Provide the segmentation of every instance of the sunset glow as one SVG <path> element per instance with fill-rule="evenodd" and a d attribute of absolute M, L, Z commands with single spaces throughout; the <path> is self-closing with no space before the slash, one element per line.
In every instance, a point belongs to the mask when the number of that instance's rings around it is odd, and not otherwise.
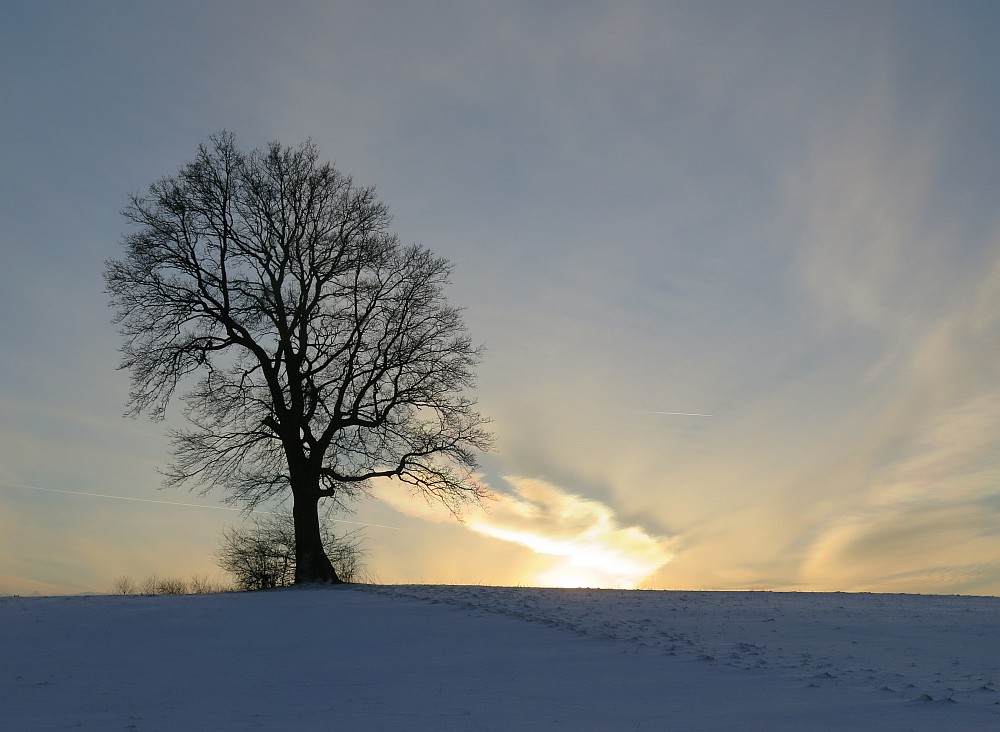
<path fill-rule="evenodd" d="M 496 498 L 484 506 L 470 508 L 461 525 L 472 532 L 526 547 L 543 559 L 542 568 L 516 581 L 541 586 L 635 588 L 671 560 L 670 540 L 651 536 L 639 527 L 621 527 L 607 505 L 566 492 L 546 481 L 509 476 L 505 480 L 512 492 L 496 492 Z M 444 507 L 413 500 L 397 492 L 390 483 L 381 483 L 376 489 L 376 495 L 384 502 L 403 514 L 435 522 L 450 522 L 455 520 Z"/>
<path fill-rule="evenodd" d="M 172 402 L 162 423 L 121 418 L 130 391 L 101 274 L 133 230 L 120 213 L 131 193 L 177 171 L 214 132 L 230 130 L 244 150 L 312 141 L 321 156 L 389 206 L 391 235 L 424 246 L 454 265 L 445 292 L 483 356 L 467 393 L 496 439 L 475 468 L 497 499 L 468 509 L 461 519 L 388 480 L 330 518 L 339 533 L 363 532 L 367 577 L 381 582 L 674 588 L 820 590 L 1000 594 L 1000 43 L 1000 5 L 995 3 L 715 2 L 531 3 L 394 4 L 390 3 L 178 3 L 13 3 L 0 26 L 2 165 L 0 235 L 0 594 L 104 591 L 118 575 L 220 575 L 214 556 L 222 529 L 244 520 L 217 484 L 203 494 L 161 489 L 171 430 L 185 425 L 180 402 Z M 291 504 L 269 499 L 258 510 L 287 510 Z"/>

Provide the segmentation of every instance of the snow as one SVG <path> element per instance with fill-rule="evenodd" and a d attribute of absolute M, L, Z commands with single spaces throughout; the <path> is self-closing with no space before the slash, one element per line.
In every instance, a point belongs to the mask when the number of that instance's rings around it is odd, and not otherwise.
<path fill-rule="evenodd" d="M 1000 598 L 858 594 L 683 592 L 432 586 L 416 585 L 321 588 L 214 595 L 139 597 L 0 598 L 0 730 L 169 730 L 186 729 L 299 730 L 640 730 L 999 730 L 1000 722 Z"/>

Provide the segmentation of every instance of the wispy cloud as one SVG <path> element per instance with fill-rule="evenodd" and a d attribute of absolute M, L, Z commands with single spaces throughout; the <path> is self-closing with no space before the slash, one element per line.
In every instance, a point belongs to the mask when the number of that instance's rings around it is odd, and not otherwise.
<path fill-rule="evenodd" d="M 829 315 L 844 325 L 842 344 L 874 359 L 865 376 L 869 393 L 880 404 L 867 427 L 863 448 L 843 458 L 859 465 L 851 505 L 826 517 L 803 559 L 800 578 L 804 584 L 846 589 L 963 592 L 995 592 L 1000 565 L 996 528 L 1000 519 L 1000 441 L 1000 271 L 996 234 L 977 235 L 942 215 L 930 221 L 924 211 L 934 207 L 933 155 L 925 149 L 906 154 L 897 165 L 882 152 L 841 180 L 843 191 L 857 185 L 863 195 L 848 194 L 848 206 L 837 206 L 837 196 L 828 197 L 829 214 L 816 221 L 818 239 L 808 251 L 805 281 Z"/>
<path fill-rule="evenodd" d="M 506 477 L 513 493 L 499 493 L 496 500 L 484 509 L 475 509 L 465 517 L 464 526 L 476 533 L 521 545 L 551 560 L 531 579 L 534 584 L 552 586 L 588 586 L 622 588 L 634 588 L 672 560 L 677 540 L 653 536 L 638 526 L 622 526 L 611 508 L 600 502 L 570 493 L 544 480 L 519 477 Z M 376 495 L 402 513 L 427 520 L 444 521 L 452 519 L 444 508 L 403 497 L 385 483 L 375 488 Z"/>
<path fill-rule="evenodd" d="M 948 500 L 977 498 L 995 491 L 1000 472 L 995 446 L 1000 443 L 1000 391 L 979 395 L 934 417 L 900 449 L 900 456 L 879 472 L 872 486 L 872 501 L 878 504 L 892 505 L 907 501 Z"/>
<path fill-rule="evenodd" d="M 861 325 L 883 334 L 898 333 L 918 318 L 929 305 L 929 296 L 941 294 L 940 266 L 948 263 L 937 222 L 929 221 L 935 163 L 940 146 L 932 120 L 925 119 L 920 129 L 906 129 L 892 113 L 893 86 L 887 69 L 881 69 L 865 95 L 847 112 L 836 113 L 818 122 L 811 147 L 789 184 L 790 200 L 804 219 L 803 242 L 796 258 L 796 276 L 833 324 Z"/>
<path fill-rule="evenodd" d="M 823 413 L 823 424 L 833 425 L 829 439 L 812 441 L 812 455 L 831 447 L 830 471 L 800 476 L 801 491 L 813 499 L 799 544 L 805 544 L 798 578 L 804 586 L 845 589 L 995 591 L 1000 557 L 992 531 L 1000 505 L 998 440 L 1000 429 L 1000 260 L 995 216 L 969 222 L 959 201 L 960 179 L 944 174 L 959 141 L 953 124 L 954 106 L 947 94 L 925 96 L 920 115 L 901 115 L 899 72 L 888 61 L 876 69 L 855 102 L 816 120 L 808 155 L 794 161 L 786 202 L 799 241 L 790 271 L 827 362 L 837 368 L 819 387 L 844 396 Z"/>
<path fill-rule="evenodd" d="M 803 565 L 801 579 L 805 587 L 833 587 L 854 591 L 886 591 L 984 593 L 995 593 L 996 579 L 1000 569 L 1000 545 L 997 541 L 997 527 L 1000 520 L 1000 506 L 988 501 L 943 501 L 933 504 L 901 504 L 888 511 L 883 507 L 843 517 L 821 535 L 812 547 Z"/>

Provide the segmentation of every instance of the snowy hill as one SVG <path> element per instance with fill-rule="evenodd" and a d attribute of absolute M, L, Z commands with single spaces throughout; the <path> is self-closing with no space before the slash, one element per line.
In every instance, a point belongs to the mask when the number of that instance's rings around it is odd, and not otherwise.
<path fill-rule="evenodd" d="M 676 592 L 432 586 L 354 586 L 340 588 L 197 596 L 0 598 L 0 728 L 7 730 L 214 730 L 623 730 L 1000 730 L 1000 598 L 837 594 Z"/>

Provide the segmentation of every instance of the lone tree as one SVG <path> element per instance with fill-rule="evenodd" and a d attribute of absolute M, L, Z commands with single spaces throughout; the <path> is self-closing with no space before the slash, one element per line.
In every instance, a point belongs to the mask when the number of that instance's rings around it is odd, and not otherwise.
<path fill-rule="evenodd" d="M 390 215 L 371 187 L 360 187 L 328 163 L 319 163 L 317 148 L 309 142 L 290 149 L 275 142 L 251 153 L 238 150 L 231 132 L 217 133 L 177 175 L 154 182 L 145 195 L 134 194 L 123 213 L 138 228 L 124 238 L 125 256 L 106 262 L 105 283 L 123 338 L 121 367 L 132 374 L 127 414 L 163 419 L 169 401 L 180 386 L 188 427 L 171 432 L 173 459 L 164 472 L 167 485 L 226 489 L 225 499 L 251 508 L 273 497 L 292 495 L 295 542 L 295 582 L 341 582 L 323 547 L 318 511 L 322 500 L 329 509 L 343 508 L 377 478 L 395 479 L 411 491 L 458 511 L 465 502 L 484 499 L 488 490 L 473 477 L 478 452 L 490 448 L 491 436 L 469 395 L 481 353 L 467 335 L 460 310 L 448 304 L 443 291 L 452 265 L 420 245 L 404 245 L 389 231 Z"/>

